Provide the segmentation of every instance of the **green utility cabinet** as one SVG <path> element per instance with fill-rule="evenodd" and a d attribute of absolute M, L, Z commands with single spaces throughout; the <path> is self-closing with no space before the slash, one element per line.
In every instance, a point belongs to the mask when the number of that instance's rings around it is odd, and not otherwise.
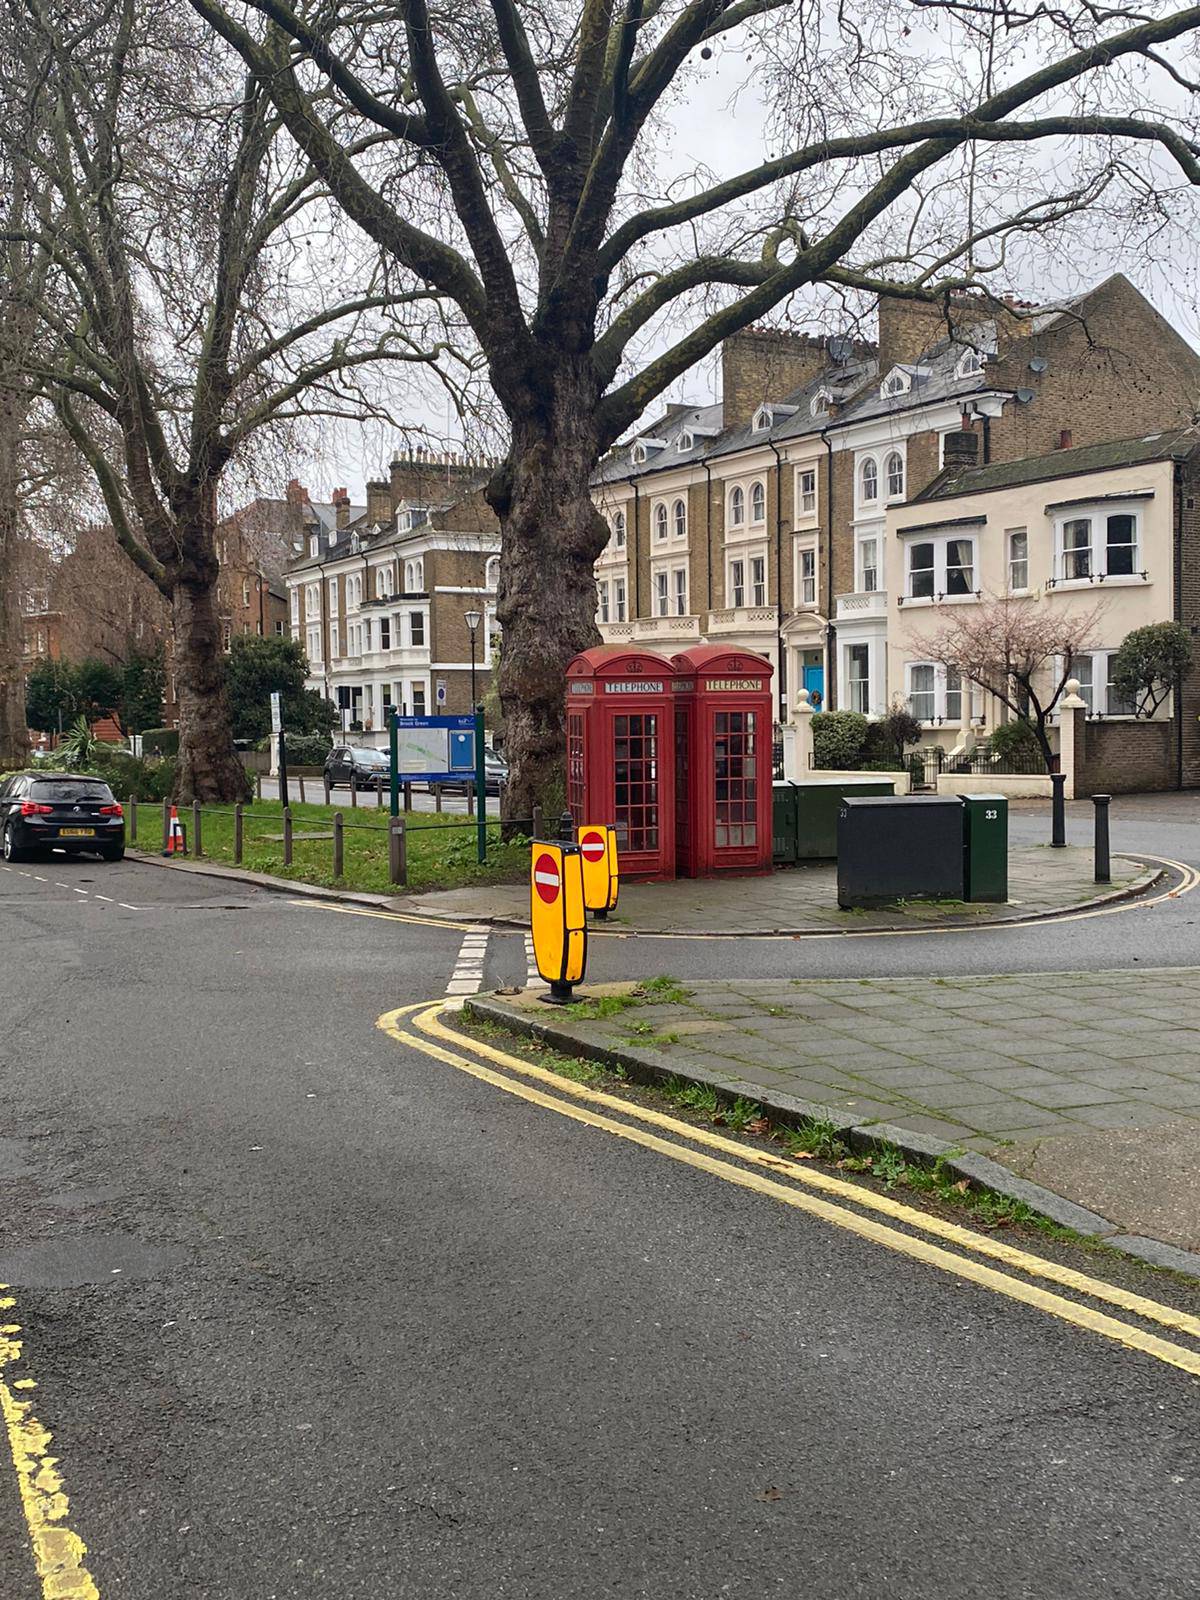
<path fill-rule="evenodd" d="M 794 865 L 797 861 L 796 800 L 795 785 L 786 780 L 776 780 L 773 784 L 773 817 L 772 828 L 774 865 Z"/>
<path fill-rule="evenodd" d="M 963 807 L 964 899 L 969 902 L 1006 902 L 1008 898 L 1008 802 L 1006 796 L 992 794 L 960 795 Z"/>
<path fill-rule="evenodd" d="M 843 800 L 894 795 L 894 782 L 888 779 L 866 779 L 828 776 L 806 780 L 795 785 L 796 805 L 796 860 L 835 859 L 838 853 L 838 818 Z"/>

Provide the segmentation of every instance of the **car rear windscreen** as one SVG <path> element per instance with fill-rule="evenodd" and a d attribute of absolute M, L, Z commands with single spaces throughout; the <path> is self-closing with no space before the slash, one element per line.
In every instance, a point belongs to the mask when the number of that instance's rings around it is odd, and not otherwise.
<path fill-rule="evenodd" d="M 97 802 L 103 804 L 113 804 L 112 791 L 103 783 L 82 781 L 37 779 L 31 784 L 30 799 L 47 804 Z"/>

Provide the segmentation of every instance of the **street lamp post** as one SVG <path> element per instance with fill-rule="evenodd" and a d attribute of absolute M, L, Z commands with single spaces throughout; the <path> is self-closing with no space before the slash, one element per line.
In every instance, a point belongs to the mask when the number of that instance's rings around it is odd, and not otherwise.
<path fill-rule="evenodd" d="M 471 708 L 474 713 L 478 703 L 476 688 L 476 666 L 477 652 L 476 648 L 477 632 L 483 617 L 478 610 L 470 610 L 464 613 L 464 618 L 470 634 L 471 652 Z"/>

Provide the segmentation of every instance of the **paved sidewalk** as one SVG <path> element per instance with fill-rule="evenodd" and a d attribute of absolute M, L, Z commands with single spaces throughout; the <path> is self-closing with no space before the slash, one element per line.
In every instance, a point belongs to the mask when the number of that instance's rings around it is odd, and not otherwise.
<path fill-rule="evenodd" d="M 991 1156 L 1010 1169 L 1113 1220 L 1119 1229 L 1196 1251 L 1200 1244 L 1200 968 L 1084 974 L 1034 974 L 989 977 L 698 982 L 679 1003 L 649 1003 L 595 1019 L 571 1010 L 551 1012 L 527 992 L 498 1002 L 511 1014 L 531 1015 L 572 1040 L 644 1058 L 654 1069 L 710 1079 L 727 1092 L 793 1110 L 794 1100 L 843 1124 L 882 1123 Z M 628 992 L 630 985 L 605 985 L 603 992 Z"/>
<path fill-rule="evenodd" d="M 1052 913 L 1143 888 L 1152 883 L 1158 871 L 1130 858 L 1113 857 L 1111 885 L 1095 884 L 1091 849 L 1013 846 L 1009 862 L 1009 902 L 1003 905 L 906 902 L 887 909 L 841 911 L 836 904 L 836 863 L 825 863 L 780 870 L 766 876 L 622 884 L 618 908 L 608 921 L 613 930 L 646 933 L 714 934 L 819 933 L 936 925 L 956 926 L 1016 920 Z M 396 899 L 393 906 L 433 916 L 529 925 L 528 884 L 463 888 Z"/>

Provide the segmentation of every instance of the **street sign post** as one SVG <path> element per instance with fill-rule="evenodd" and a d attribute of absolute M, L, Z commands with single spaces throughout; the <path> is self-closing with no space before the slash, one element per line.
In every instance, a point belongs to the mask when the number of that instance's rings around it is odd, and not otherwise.
<path fill-rule="evenodd" d="M 531 925 L 538 973 L 551 986 L 544 998 L 548 1003 L 562 1005 L 572 1001 L 572 985 L 582 981 L 586 967 L 587 943 L 586 912 L 583 887 L 582 857 L 578 846 L 534 840 L 531 852 Z"/>
<path fill-rule="evenodd" d="M 609 911 L 616 906 L 618 898 L 618 863 L 616 829 L 606 824 L 584 824 L 579 827 L 578 841 L 582 862 L 583 885 L 586 909 L 594 914 L 597 920 L 606 920 Z"/>
<path fill-rule="evenodd" d="M 278 690 L 270 693 L 271 729 L 273 735 L 278 736 L 282 729 L 281 702 L 281 694 Z"/>

